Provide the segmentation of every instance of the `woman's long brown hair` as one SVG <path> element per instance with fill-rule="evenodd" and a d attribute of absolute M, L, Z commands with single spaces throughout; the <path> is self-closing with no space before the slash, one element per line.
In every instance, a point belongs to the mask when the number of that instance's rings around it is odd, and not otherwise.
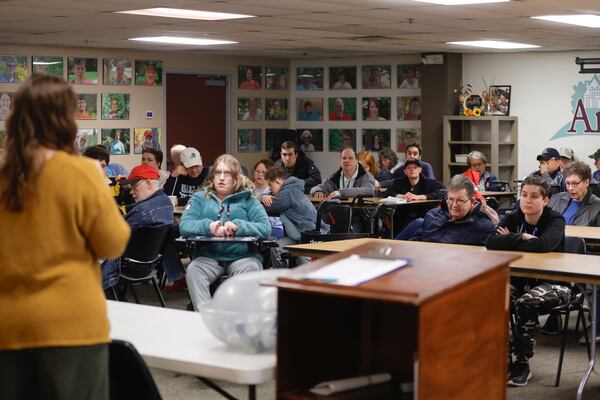
<path fill-rule="evenodd" d="M 43 165 L 37 157 L 39 147 L 43 147 L 53 150 L 61 150 L 71 154 L 75 154 L 74 142 L 77 131 L 77 127 L 73 117 L 76 111 L 76 96 L 72 90 L 65 81 L 59 78 L 45 75 L 34 75 L 22 84 L 16 93 L 13 103 L 13 110 L 6 123 L 6 137 L 4 154 L 0 162 L 0 200 L 9 211 L 14 212 L 22 211 L 25 199 L 33 194 L 33 186 Z"/>

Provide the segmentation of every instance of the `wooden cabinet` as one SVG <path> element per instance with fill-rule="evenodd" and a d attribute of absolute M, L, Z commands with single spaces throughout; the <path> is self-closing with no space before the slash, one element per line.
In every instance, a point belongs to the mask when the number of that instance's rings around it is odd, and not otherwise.
<path fill-rule="evenodd" d="M 443 179 L 445 183 L 449 182 L 450 178 L 457 174 L 464 173 L 467 168 L 466 160 L 461 160 L 460 155 L 464 156 L 472 151 L 479 151 L 486 155 L 488 159 L 487 169 L 500 180 L 509 182 L 512 188 L 513 181 L 517 179 L 517 166 L 518 118 L 507 116 L 483 116 L 477 117 L 455 116 L 444 116 L 443 133 L 444 148 L 443 157 L 444 168 Z"/>
<path fill-rule="evenodd" d="M 413 382 L 417 391 L 415 398 L 431 400 L 440 399 L 506 399 L 508 324 L 507 303 L 508 263 L 519 256 L 507 254 L 485 253 L 465 246 L 433 252 L 428 247 L 399 242 L 394 244 L 367 243 L 348 252 L 332 255 L 295 270 L 294 276 L 278 278 L 277 399 L 309 399 L 318 398 L 308 390 L 319 382 L 384 372 L 392 374 L 392 383 L 340 393 L 328 398 L 339 399 L 400 399 L 413 397 L 400 394 L 399 383 Z M 364 254 L 382 246 L 391 246 L 393 256 L 411 258 L 410 265 L 361 285 L 352 287 L 302 280 L 302 274 L 352 254 Z"/>

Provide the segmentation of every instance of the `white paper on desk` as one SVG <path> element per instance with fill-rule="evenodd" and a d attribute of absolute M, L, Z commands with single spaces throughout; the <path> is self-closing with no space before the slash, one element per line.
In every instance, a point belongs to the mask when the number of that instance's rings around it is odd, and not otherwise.
<path fill-rule="evenodd" d="M 384 198 L 379 201 L 379 203 L 388 204 L 400 204 L 407 203 L 406 199 L 402 198 L 392 197 L 393 196 L 389 196 L 385 198 Z"/>
<path fill-rule="evenodd" d="M 390 259 L 366 258 L 355 255 L 341 259 L 317 270 L 304 275 L 303 279 L 312 279 L 332 283 L 351 286 L 368 281 L 383 275 L 408 264 L 408 260 L 404 259 Z"/>
<path fill-rule="evenodd" d="M 391 375 L 387 373 L 382 373 L 380 374 L 370 375 L 338 380 L 322 382 L 310 389 L 310 392 L 320 395 L 329 395 L 340 392 L 358 388 L 383 383 L 391 380 Z"/>

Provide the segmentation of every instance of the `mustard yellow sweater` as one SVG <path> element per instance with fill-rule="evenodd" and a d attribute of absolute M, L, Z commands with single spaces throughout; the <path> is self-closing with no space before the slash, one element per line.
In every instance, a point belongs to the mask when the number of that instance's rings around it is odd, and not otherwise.
<path fill-rule="evenodd" d="M 105 300 L 102 289 L 98 258 L 117 258 L 123 253 L 130 235 L 130 229 L 120 214 L 98 167 L 89 159 L 58 152 L 45 163 L 35 187 L 35 194 L 26 200 L 24 211 L 10 214 L 0 202 L 0 349 L 16 349 L 57 346 L 75 346 L 105 343 L 109 341 L 109 327 Z"/>

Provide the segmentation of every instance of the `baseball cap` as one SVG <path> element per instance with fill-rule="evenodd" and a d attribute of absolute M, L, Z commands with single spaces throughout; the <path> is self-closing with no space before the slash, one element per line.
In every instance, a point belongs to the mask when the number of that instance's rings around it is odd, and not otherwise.
<path fill-rule="evenodd" d="M 567 158 L 571 160 L 575 160 L 575 154 L 573 149 L 568 147 L 561 147 L 559 150 L 560 157 Z"/>
<path fill-rule="evenodd" d="M 413 164 L 421 168 L 422 168 L 422 166 L 419 160 L 415 159 L 410 159 L 406 161 L 404 165 L 404 169 L 405 169 L 409 166 L 407 165 Z"/>
<path fill-rule="evenodd" d="M 186 168 L 190 168 L 194 166 L 199 166 L 203 165 L 201 156 L 198 150 L 192 147 L 189 147 L 183 151 L 180 156 L 181 161 Z"/>
<path fill-rule="evenodd" d="M 144 133 L 144 137 L 153 137 L 153 134 L 151 130 L 146 130 Z"/>
<path fill-rule="evenodd" d="M 597 160 L 595 159 L 600 158 L 600 147 L 595 153 L 589 156 L 589 158 L 594 159 L 592 160 Z"/>
<path fill-rule="evenodd" d="M 123 184 L 134 184 L 141 180 L 147 180 L 145 179 L 154 180 L 159 180 L 159 174 L 158 170 L 148 165 L 144 164 L 133 168 L 130 173 L 127 180 L 120 182 Z"/>
<path fill-rule="evenodd" d="M 560 157 L 560 153 L 554 148 L 545 148 L 540 155 L 537 156 L 537 161 L 546 160 L 548 160 L 552 158 L 558 158 Z"/>

